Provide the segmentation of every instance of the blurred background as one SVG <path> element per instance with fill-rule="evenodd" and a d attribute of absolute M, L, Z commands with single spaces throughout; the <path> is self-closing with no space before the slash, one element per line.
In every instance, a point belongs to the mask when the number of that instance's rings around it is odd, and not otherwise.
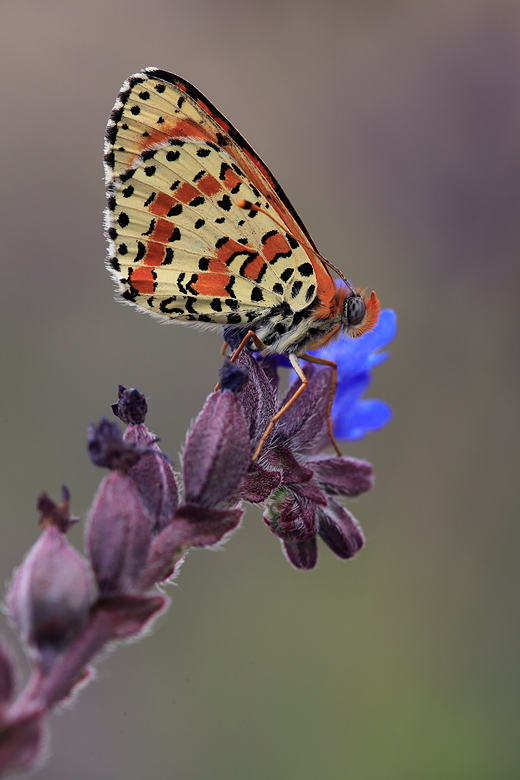
<path fill-rule="evenodd" d="M 148 423 L 177 464 L 187 428 L 213 387 L 220 362 L 220 335 L 160 324 L 114 302 L 111 279 L 104 267 L 102 145 L 107 118 L 124 79 L 147 65 L 167 69 L 193 82 L 239 129 L 272 169 L 324 255 L 398 313 L 399 329 L 390 360 L 376 370 L 371 395 L 391 403 L 395 416 L 388 428 L 342 450 L 373 461 L 378 481 L 373 492 L 350 506 L 364 528 L 368 546 L 354 562 L 341 562 L 322 544 L 318 569 L 308 574 L 291 569 L 257 510 L 248 507 L 243 525 L 223 550 L 192 552 L 170 594 L 174 603 L 153 634 L 98 663 L 98 678 L 68 710 L 51 718 L 51 757 L 37 776 L 43 780 L 152 777 L 158 780 L 276 779 L 443 780 L 519 777 L 519 405 L 520 5 L 499 0 L 259 1 L 243 0 L 91 0 L 83 2 L 19 0 L 3 3 L 1 25 L 1 357 L 0 575 L 5 583 L 37 536 L 35 502 L 42 488 L 58 499 L 62 482 L 71 489 L 73 511 L 84 518 L 103 473 L 90 464 L 85 451 L 85 427 L 109 412 L 119 383 L 140 388 L 149 400 Z M 15 651 L 16 637 L 3 619 L 0 634 Z M 79 526 L 70 536 L 81 550 L 83 530 Z"/>

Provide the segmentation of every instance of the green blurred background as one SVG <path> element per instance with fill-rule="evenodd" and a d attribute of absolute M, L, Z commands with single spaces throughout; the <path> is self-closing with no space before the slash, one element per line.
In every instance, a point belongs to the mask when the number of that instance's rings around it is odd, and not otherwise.
<path fill-rule="evenodd" d="M 87 2 L 4 1 L 1 21 L 2 215 L 0 576 L 6 581 L 37 536 L 35 500 L 42 488 L 58 499 L 62 482 L 70 487 L 74 511 L 84 517 L 103 473 L 89 463 L 85 449 L 86 425 L 108 413 L 119 383 L 140 388 L 149 398 L 149 425 L 176 462 L 188 426 L 214 384 L 220 362 L 220 336 L 158 323 L 114 302 L 111 280 L 104 268 L 102 146 L 105 123 L 124 78 L 146 66 L 159 66 L 192 81 L 233 122 L 273 170 L 323 253 L 357 283 L 376 289 L 384 306 L 396 309 L 400 326 L 390 361 L 377 369 L 371 394 L 389 401 L 395 412 L 392 425 L 343 451 L 373 461 L 378 479 L 374 491 L 351 506 L 365 530 L 368 546 L 354 562 L 340 562 L 322 545 L 318 570 L 305 574 L 291 569 L 257 511 L 248 506 L 243 526 L 222 551 L 197 551 L 189 555 L 171 594 L 173 605 L 150 638 L 119 650 L 98 665 L 98 678 L 63 715 L 51 718 L 51 758 L 37 777 L 48 779 L 264 780 L 268 779 L 443 780 L 520 778 L 519 697 L 519 401 L 520 7 L 518 2 L 329 1 L 91 0 Z M 4 619 L 0 633 L 14 650 L 17 641 Z M 81 549 L 82 527 L 70 535 Z"/>

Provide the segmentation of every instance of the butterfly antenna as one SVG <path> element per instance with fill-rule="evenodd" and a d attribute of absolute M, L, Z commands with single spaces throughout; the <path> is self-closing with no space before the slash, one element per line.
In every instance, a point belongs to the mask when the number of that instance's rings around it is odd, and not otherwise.
<path fill-rule="evenodd" d="M 246 210 L 251 210 L 260 212 L 267 216 L 287 233 L 296 241 L 311 252 L 327 266 L 334 270 L 345 283 L 353 295 L 355 291 L 350 283 L 337 267 L 328 261 L 315 249 L 309 244 L 296 238 L 286 227 L 268 212 L 264 209 L 250 201 L 244 200 L 239 200 L 236 205 L 240 208 Z"/>

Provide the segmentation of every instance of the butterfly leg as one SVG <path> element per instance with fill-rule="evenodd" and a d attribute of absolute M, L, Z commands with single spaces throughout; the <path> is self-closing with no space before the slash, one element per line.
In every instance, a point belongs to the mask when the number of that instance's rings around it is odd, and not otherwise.
<path fill-rule="evenodd" d="M 292 366 L 302 383 L 300 386 L 289 400 L 271 419 L 260 441 L 252 458 L 252 462 L 257 459 L 264 444 L 274 425 L 286 412 L 304 391 L 308 384 L 308 380 L 303 371 L 295 355 L 291 353 L 288 356 Z"/>
<path fill-rule="evenodd" d="M 245 347 L 250 339 L 252 338 L 258 350 L 263 350 L 265 346 L 263 342 L 259 338 L 252 330 L 249 330 L 245 337 L 244 337 L 239 345 L 230 359 L 234 363 L 238 357 Z M 221 355 L 225 356 L 225 351 L 228 345 L 225 341 L 221 351 Z M 218 383 L 215 387 L 215 392 L 217 392 L 219 386 Z"/>
<path fill-rule="evenodd" d="M 327 409 L 327 420 L 329 435 L 333 446 L 340 458 L 342 454 L 334 438 L 332 427 L 331 412 L 336 390 L 337 382 L 337 365 L 334 361 L 326 360 L 306 353 L 300 357 L 308 362 L 320 365 L 329 366 L 332 370 L 332 378 Z"/>

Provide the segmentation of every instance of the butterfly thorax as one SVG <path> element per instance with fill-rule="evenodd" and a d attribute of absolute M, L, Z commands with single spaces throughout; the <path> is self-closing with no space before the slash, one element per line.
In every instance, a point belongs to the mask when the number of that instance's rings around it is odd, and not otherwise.
<path fill-rule="evenodd" d="M 261 354 L 287 354 L 292 353 L 300 355 L 324 342 L 327 338 L 341 323 L 341 312 L 327 319 L 313 319 L 311 307 L 298 312 L 292 312 L 288 305 L 280 305 L 272 308 L 264 319 L 258 322 L 252 323 L 251 328 L 258 336 L 265 346 Z"/>
<path fill-rule="evenodd" d="M 372 328 L 379 315 L 379 303 L 374 293 L 366 300 L 358 290 L 351 294 L 342 286 L 337 286 L 335 295 L 326 308 L 319 299 L 305 309 L 295 312 L 285 303 L 271 308 L 265 317 L 258 321 L 251 323 L 250 327 L 264 344 L 263 354 L 289 354 L 302 355 L 309 350 L 315 349 L 328 343 L 330 339 L 343 333 L 355 337 Z M 233 341 L 242 339 L 249 328 L 240 327 L 233 331 Z"/>

